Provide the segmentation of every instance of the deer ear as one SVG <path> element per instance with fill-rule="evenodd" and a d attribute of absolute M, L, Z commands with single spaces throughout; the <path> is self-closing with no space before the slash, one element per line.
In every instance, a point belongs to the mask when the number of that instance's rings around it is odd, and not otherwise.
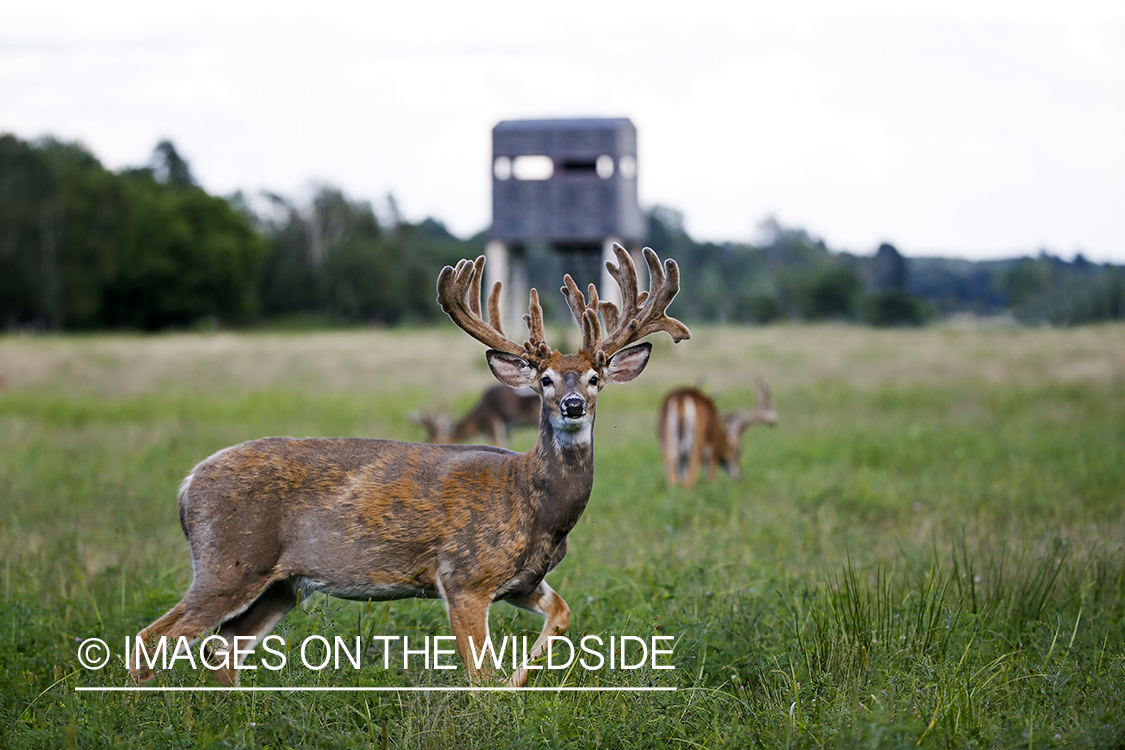
<path fill-rule="evenodd" d="M 534 383 L 536 373 L 528 361 L 516 355 L 490 349 L 486 353 L 487 362 L 493 374 L 500 382 L 513 388 L 527 387 Z"/>
<path fill-rule="evenodd" d="M 603 374 L 607 383 L 626 383 L 636 378 L 644 369 L 649 359 L 652 347 L 650 343 L 646 342 L 623 350 L 613 355 L 607 363 Z"/>

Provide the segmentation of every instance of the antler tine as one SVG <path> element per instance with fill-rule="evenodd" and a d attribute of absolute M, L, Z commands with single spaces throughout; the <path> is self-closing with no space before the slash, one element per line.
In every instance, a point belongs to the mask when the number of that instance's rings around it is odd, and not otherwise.
<path fill-rule="evenodd" d="M 637 299 L 639 292 L 639 282 L 631 256 L 621 245 L 614 243 L 612 247 L 619 261 L 615 267 L 610 261 L 606 261 L 606 268 L 619 287 L 622 301 L 621 310 L 626 311 L 636 310 L 641 302 Z"/>
<path fill-rule="evenodd" d="M 488 299 L 488 306 L 489 324 L 499 333 L 503 335 L 503 333 L 499 303 L 499 299 L 502 288 L 502 283 L 498 279 L 495 283 Z"/>
<path fill-rule="evenodd" d="M 756 421 L 764 422 L 772 426 L 776 425 L 778 421 L 778 415 L 773 403 L 772 394 L 770 387 L 764 378 L 760 374 L 755 377 L 755 382 L 758 393 L 758 398 L 755 411 L 752 416 Z"/>
<path fill-rule="evenodd" d="M 596 290 L 593 284 L 589 285 L 588 290 L 590 295 L 589 302 L 568 273 L 564 278 L 564 286 L 561 291 L 566 299 L 571 310 L 582 331 L 582 350 L 592 353 L 598 350 L 601 340 L 601 327 L 597 315 L 599 303 Z"/>
<path fill-rule="evenodd" d="M 773 409 L 772 392 L 766 380 L 760 374 L 755 376 L 755 385 L 758 392 L 758 406 L 765 409 Z"/>
<path fill-rule="evenodd" d="M 529 340 L 524 346 L 526 352 L 523 356 L 543 359 L 550 358 L 551 350 L 545 339 L 545 329 L 542 310 L 536 288 L 532 288 L 530 292 L 529 312 L 522 317 L 529 328 Z"/>
<path fill-rule="evenodd" d="M 588 288 L 590 300 L 587 308 L 597 313 L 601 313 L 602 317 L 604 321 L 606 330 L 612 330 L 617 326 L 618 308 L 614 303 L 606 300 L 600 300 L 596 287 L 591 283 Z"/>
<path fill-rule="evenodd" d="M 581 324 L 581 320 L 587 307 L 587 303 L 585 297 L 577 286 L 570 274 L 566 274 L 563 279 L 564 285 L 561 290 L 576 320 Z"/>
<path fill-rule="evenodd" d="M 589 347 L 585 347 L 588 352 L 600 351 L 602 338 L 602 328 L 598 321 L 598 312 L 602 314 L 607 330 L 611 330 L 616 323 L 617 311 L 616 306 L 609 302 L 600 300 L 595 284 L 591 283 L 588 287 L 589 301 L 587 308 L 587 314 L 591 331 Z"/>
<path fill-rule="evenodd" d="M 455 268 L 447 266 L 440 272 L 437 283 L 438 303 L 455 324 L 478 341 L 493 349 L 525 357 L 528 353 L 525 347 L 516 343 L 505 336 L 499 326 L 498 283 L 489 298 L 489 315 L 493 325 L 486 324 L 481 316 L 480 294 L 485 258 L 481 256 L 474 261 L 460 260 Z"/>
<path fill-rule="evenodd" d="M 470 277 L 469 284 L 468 300 L 471 312 L 479 318 L 481 315 L 481 307 L 480 302 L 483 277 L 483 270 L 485 263 L 485 257 L 482 255 L 477 258 L 472 265 L 473 271 Z"/>
<path fill-rule="evenodd" d="M 622 303 L 619 319 L 616 309 L 606 302 L 601 303 L 603 311 L 610 329 L 600 349 L 606 358 L 622 348 L 654 332 L 663 331 L 668 333 L 675 342 L 690 338 L 690 331 L 683 323 L 667 315 L 665 310 L 679 291 L 679 270 L 674 260 L 668 259 L 662 264 L 652 248 L 644 248 L 643 253 L 649 270 L 650 280 L 650 291 L 639 292 L 636 271 L 628 252 L 616 243 L 612 246 L 618 259 L 617 266 L 607 261 L 606 267 L 621 289 Z M 606 315 L 606 306 L 610 306 L 610 314 Z M 612 316 L 614 323 L 608 323 Z"/>
<path fill-rule="evenodd" d="M 664 312 L 679 291 L 679 269 L 675 261 L 670 259 L 666 260 L 662 267 L 660 260 L 650 248 L 645 248 L 644 256 L 648 265 L 650 273 L 650 291 L 640 295 L 640 302 L 642 306 L 648 303 L 651 313 L 645 323 L 649 325 L 661 323 L 657 316 L 664 316 Z M 690 333 L 679 321 L 675 321 L 686 333 L 685 338 L 690 337 Z M 679 339 L 673 331 L 668 331 L 678 343 Z M 651 330 L 666 330 L 662 325 Z"/>
<path fill-rule="evenodd" d="M 617 306 L 611 301 L 606 300 L 599 302 L 599 309 L 605 322 L 607 330 L 613 330 L 618 326 L 619 310 Z"/>

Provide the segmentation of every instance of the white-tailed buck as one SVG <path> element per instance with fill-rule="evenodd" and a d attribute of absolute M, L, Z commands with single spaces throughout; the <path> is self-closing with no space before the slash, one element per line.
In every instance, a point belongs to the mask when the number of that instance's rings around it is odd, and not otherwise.
<path fill-rule="evenodd" d="M 541 408 L 541 401 L 538 394 L 530 388 L 513 389 L 504 385 L 496 385 L 485 390 L 477 404 L 455 423 L 447 414 L 419 414 L 412 419 L 427 430 L 427 443 L 458 443 L 472 436 L 483 433 L 489 437 L 493 445 L 507 448 L 509 431 L 513 426 L 538 425 Z"/>
<path fill-rule="evenodd" d="M 497 283 L 488 300 L 489 322 L 482 319 L 480 294 L 484 257 L 443 269 L 437 283 L 439 304 L 457 325 L 488 348 L 486 358 L 494 375 L 507 386 L 533 388 L 542 400 L 538 442 L 525 454 L 488 446 L 414 444 L 386 440 L 265 438 L 223 449 L 195 467 L 179 490 L 180 519 L 191 548 L 194 580 L 179 604 L 140 632 L 129 669 L 138 682 L 153 676 L 139 651 L 160 637 L 189 644 L 213 627 L 227 654 L 245 655 L 307 594 L 319 592 L 354 600 L 386 600 L 411 597 L 443 598 L 459 655 L 473 685 L 485 678 L 470 658 L 487 640 L 490 603 L 500 600 L 545 616 L 544 627 L 528 653 L 531 660 L 541 655 L 548 637 L 568 629 L 570 609 L 543 579 L 564 558 L 569 533 L 585 509 L 593 483 L 593 430 L 597 395 L 606 384 L 631 382 L 647 364 L 652 344 L 633 344 L 646 335 L 664 330 L 677 342 L 691 336 L 686 326 L 665 314 L 679 287 L 679 270 L 672 259 L 661 263 L 652 249 L 643 250 L 650 274 L 650 292 L 639 292 L 636 272 L 627 252 L 615 245 L 618 262 L 606 265 L 621 289 L 622 309 L 600 299 L 591 284 L 588 301 L 568 275 L 562 291 L 583 332 L 580 351 L 566 355 L 547 346 L 537 291 L 530 291 L 527 343 L 517 344 L 501 331 Z M 212 671 L 222 683 L 237 683 L 239 664 L 231 663 Z M 522 667 L 510 674 L 509 685 L 526 685 L 528 671 Z"/>
<path fill-rule="evenodd" d="M 763 423 L 774 426 L 779 418 L 773 406 L 770 388 L 760 376 L 756 381 L 758 399 L 756 411 L 748 415 L 732 414 L 720 415 L 713 400 L 696 388 L 684 388 L 673 391 L 665 397 L 660 413 L 659 430 L 667 482 L 673 486 L 681 483 L 689 489 L 696 480 L 703 463 L 707 463 L 709 478 L 714 479 L 717 465 L 721 465 L 734 478 L 740 478 L 741 437 L 744 431 L 754 424 Z"/>

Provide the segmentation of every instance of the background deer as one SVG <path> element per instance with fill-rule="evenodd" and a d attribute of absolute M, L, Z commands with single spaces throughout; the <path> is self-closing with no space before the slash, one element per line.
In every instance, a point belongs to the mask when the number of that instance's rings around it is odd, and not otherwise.
<path fill-rule="evenodd" d="M 660 413 L 659 430 L 667 481 L 671 487 L 681 483 L 688 488 L 694 485 L 702 465 L 706 460 L 709 478 L 714 479 L 717 465 L 721 465 L 734 478 L 740 478 L 741 437 L 744 431 L 754 424 L 763 423 L 774 426 L 779 418 L 773 406 L 770 389 L 764 380 L 758 376 L 756 383 L 758 398 L 756 411 L 748 415 L 729 414 L 720 416 L 713 400 L 696 388 L 684 388 L 673 391 L 665 397 Z"/>
<path fill-rule="evenodd" d="M 455 423 L 448 414 L 421 414 L 414 417 L 413 421 L 427 429 L 427 443 L 456 443 L 478 434 L 487 434 L 493 445 L 507 447 L 510 428 L 517 426 L 538 424 L 541 408 L 541 401 L 538 394 L 530 388 L 514 389 L 501 384 L 487 388 L 475 406 Z"/>
<path fill-rule="evenodd" d="M 571 355 L 553 350 L 547 345 L 537 291 L 530 290 L 527 343 L 518 345 L 501 331 L 497 283 L 488 299 L 489 323 L 482 320 L 480 299 L 484 257 L 443 269 L 437 281 L 439 303 L 456 325 L 489 348 L 485 356 L 494 375 L 509 387 L 531 387 L 542 399 L 537 443 L 524 454 L 488 446 L 430 445 L 381 440 L 265 438 L 226 448 L 197 465 L 183 482 L 178 495 L 181 523 L 191 548 L 194 579 L 180 603 L 140 632 L 130 668 L 136 682 L 151 678 L 151 670 L 139 660 L 143 646 L 160 637 L 196 639 L 213 627 L 232 655 L 237 636 L 243 649 L 253 649 L 308 593 L 319 592 L 353 600 L 385 600 L 410 597 L 443 598 L 456 644 L 472 685 L 484 679 L 470 658 L 488 639 L 488 612 L 492 601 L 502 600 L 544 616 L 545 623 L 528 656 L 538 658 L 548 637 L 566 631 L 570 609 L 543 579 L 565 556 L 568 535 L 586 507 L 593 483 L 593 430 L 597 395 L 606 384 L 630 382 L 642 372 L 650 356 L 651 343 L 633 344 L 650 333 L 666 331 L 676 342 L 691 336 L 686 326 L 664 313 L 680 287 L 675 261 L 661 263 L 652 249 L 643 250 L 650 275 L 650 291 L 641 293 L 629 253 L 615 244 L 618 263 L 606 265 L 621 290 L 622 309 L 599 299 L 593 284 L 587 300 L 568 275 L 562 291 L 582 330 L 582 349 Z M 219 681 L 230 684 L 239 680 L 236 663 L 213 671 Z M 529 672 L 522 667 L 511 674 L 509 685 L 525 686 Z"/>

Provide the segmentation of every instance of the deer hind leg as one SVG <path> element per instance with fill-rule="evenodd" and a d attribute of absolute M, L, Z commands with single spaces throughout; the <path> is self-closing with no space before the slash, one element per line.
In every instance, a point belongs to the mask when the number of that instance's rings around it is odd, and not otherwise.
<path fill-rule="evenodd" d="M 508 599 L 510 603 L 520 608 L 543 615 L 545 619 L 543 628 L 526 658 L 529 663 L 540 657 L 550 636 L 562 636 L 569 626 L 570 612 L 568 604 L 543 580 L 532 594 L 525 597 Z M 528 681 L 529 671 L 526 667 L 521 667 L 512 673 L 508 681 L 509 687 L 524 687 Z"/>
<path fill-rule="evenodd" d="M 675 486 L 679 484 L 682 471 L 683 458 L 681 448 L 680 424 L 678 412 L 674 403 L 669 402 L 661 415 L 660 433 L 664 466 L 665 467 L 666 481 L 669 486 Z"/>
<path fill-rule="evenodd" d="M 694 401 L 689 399 L 685 401 L 684 423 L 682 428 L 682 449 L 688 459 L 683 482 L 685 488 L 692 488 L 700 472 L 703 461 L 703 453 L 705 449 L 704 432 L 702 421 L 699 417 Z"/>
<path fill-rule="evenodd" d="M 665 470 L 665 475 L 667 484 L 672 487 L 677 486 L 680 482 L 683 464 L 682 457 L 678 452 L 674 446 L 664 446 L 664 452 L 663 459 Z"/>
<path fill-rule="evenodd" d="M 687 454 L 686 468 L 684 474 L 683 484 L 685 488 L 691 488 L 699 476 L 703 463 L 703 448 L 700 441 L 693 441 Z"/>
<path fill-rule="evenodd" d="M 265 580 L 257 586 L 238 587 L 229 585 L 217 590 L 213 581 L 201 581 L 197 578 L 179 603 L 158 619 L 138 633 L 133 653 L 129 657 L 129 668 L 132 679 L 139 684 L 152 679 L 155 675 L 144 654 L 154 654 L 161 638 L 167 638 L 167 646 L 175 646 L 184 637 L 190 645 L 198 640 L 205 631 L 237 617 L 251 608 L 273 581 Z"/>
<path fill-rule="evenodd" d="M 239 669 L 244 659 L 299 602 L 293 586 L 284 580 L 273 584 L 243 612 L 223 622 L 217 634 L 226 642 L 226 657 L 220 660 L 223 665 L 213 670 L 214 677 L 223 685 L 237 685 L 239 681 Z"/>
<path fill-rule="evenodd" d="M 677 486 L 680 482 L 682 471 L 682 458 L 677 452 L 665 453 L 664 460 L 666 475 L 666 481 L 668 485 L 672 487 Z"/>

